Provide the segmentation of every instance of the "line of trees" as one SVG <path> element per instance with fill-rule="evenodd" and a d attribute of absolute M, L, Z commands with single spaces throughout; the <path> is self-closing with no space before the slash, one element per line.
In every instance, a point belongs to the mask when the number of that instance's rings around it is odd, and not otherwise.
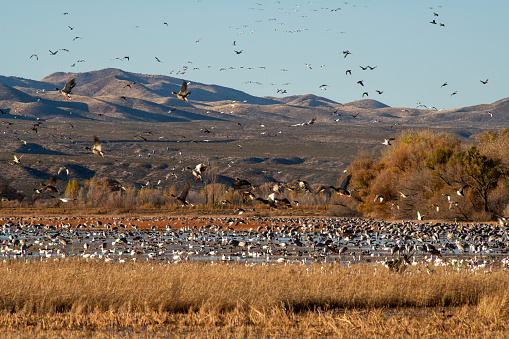
<path fill-rule="evenodd" d="M 350 187 L 353 196 L 358 202 L 357 208 L 364 216 L 375 217 L 416 218 L 418 213 L 429 219 L 490 220 L 501 218 L 509 214 L 508 174 L 509 166 L 509 129 L 502 129 L 496 132 L 489 131 L 477 136 L 477 144 L 465 145 L 457 138 L 450 134 L 430 131 L 403 131 L 379 160 L 370 156 L 361 156 L 349 165 L 352 176 Z"/>

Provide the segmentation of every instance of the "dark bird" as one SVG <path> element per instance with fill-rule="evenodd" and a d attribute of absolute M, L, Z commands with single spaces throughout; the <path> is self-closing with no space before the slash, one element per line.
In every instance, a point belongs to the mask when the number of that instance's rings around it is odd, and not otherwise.
<path fill-rule="evenodd" d="M 240 54 L 244 51 L 243 50 L 237 51 L 236 49 L 235 52 L 236 54 Z"/>
<path fill-rule="evenodd" d="M 85 147 L 85 149 L 90 150 L 95 154 L 99 156 L 103 157 L 104 155 L 102 151 L 102 148 L 100 139 L 96 136 L 94 136 L 94 142 L 93 147 Z"/>
<path fill-rule="evenodd" d="M 362 70 L 367 70 L 368 67 L 366 66 L 367 67 L 359 66 Z"/>
<path fill-rule="evenodd" d="M 437 24 L 437 23 L 434 18 L 430 23 L 433 24 Z"/>
<path fill-rule="evenodd" d="M 346 50 L 342 52 L 344 54 L 344 58 L 346 58 L 349 54 L 353 54 L 348 50 Z"/>
<path fill-rule="evenodd" d="M 72 80 L 68 81 L 62 90 L 55 88 L 56 92 L 57 91 L 66 97 L 66 100 L 68 100 L 72 97 L 70 95 L 72 90 L 75 86 L 76 84 L 75 79 L 70 79 Z"/>
<path fill-rule="evenodd" d="M 377 93 L 381 95 L 384 91 L 378 90 L 376 90 Z"/>
<path fill-rule="evenodd" d="M 6 114 L 9 112 L 5 111 L 4 111 L 0 109 L 0 113 L 2 114 Z"/>
<path fill-rule="evenodd" d="M 447 86 L 449 84 L 446 82 L 442 84 L 441 87 Z"/>
<path fill-rule="evenodd" d="M 368 66 L 370 65 L 366 66 L 371 70 L 373 70 L 378 67 L 376 66 Z"/>
<path fill-rule="evenodd" d="M 161 63 L 162 61 L 157 57 L 155 57 L 156 61 Z"/>
<path fill-rule="evenodd" d="M 348 69 L 347 71 L 346 69 L 345 75 L 349 75 L 347 74 L 351 75 L 352 74 L 350 69 Z"/>
<path fill-rule="evenodd" d="M 354 115 L 350 114 L 351 117 L 355 118 L 361 113 L 357 113 Z"/>
<path fill-rule="evenodd" d="M 120 96 L 120 98 L 125 100 L 126 102 L 127 100 L 125 96 L 124 96 Z"/>
<path fill-rule="evenodd" d="M 367 96 L 369 96 L 368 92 L 364 92 L 362 95 L 362 97 Z"/>
<path fill-rule="evenodd" d="M 364 80 L 360 80 L 356 82 L 362 86 L 364 86 L 363 81 Z"/>
<path fill-rule="evenodd" d="M 74 41 L 77 39 L 83 39 L 81 37 L 77 36 L 73 38 L 73 42 Z"/>
<path fill-rule="evenodd" d="M 232 183 L 232 187 L 237 190 L 247 189 L 251 189 L 251 183 L 248 181 L 244 179 L 236 178 L 236 181 Z"/>
<path fill-rule="evenodd" d="M 45 190 L 50 191 L 55 193 L 59 193 L 58 189 L 56 187 L 56 178 L 53 176 L 51 176 L 49 183 L 50 184 L 46 184 L 42 183 L 39 185 L 45 188 Z"/>
<path fill-rule="evenodd" d="M 440 16 L 435 12 L 433 12 L 434 17 L 435 16 Z"/>
<path fill-rule="evenodd" d="M 330 186 L 330 188 L 334 189 L 335 192 L 341 195 L 345 195 L 349 196 L 350 194 L 348 190 L 347 190 L 350 180 L 352 176 L 351 174 L 348 174 L 342 181 L 339 187 Z"/>
<path fill-rule="evenodd" d="M 481 80 L 479 81 L 483 84 L 487 84 L 488 83 L 488 79 L 484 80 L 486 81 Z"/>
<path fill-rule="evenodd" d="M 58 53 L 58 50 L 57 50 L 54 52 L 53 53 L 50 49 L 49 51 L 51 55 L 54 55 Z"/>
<path fill-rule="evenodd" d="M 168 26 L 168 23 L 167 22 L 163 22 L 163 24 Z"/>
<path fill-rule="evenodd" d="M 69 29 L 72 30 L 76 27 L 74 27 L 68 26 Z"/>
<path fill-rule="evenodd" d="M 30 60 L 32 57 L 36 57 L 36 60 L 38 60 L 38 55 L 37 54 L 33 54 L 30 56 Z"/>
<path fill-rule="evenodd" d="M 457 91 L 454 91 L 450 96 L 456 95 L 457 93 Z"/>
<path fill-rule="evenodd" d="M 187 96 L 192 93 L 190 92 L 188 92 L 187 89 L 187 84 L 185 80 L 183 80 L 179 93 L 172 91 L 171 94 L 175 95 L 177 98 L 187 102 Z"/>
<path fill-rule="evenodd" d="M 169 194 L 176 200 L 182 204 L 182 206 L 190 205 L 188 204 L 190 203 L 186 200 L 188 192 L 190 188 L 190 184 L 188 183 L 186 183 L 186 184 L 178 196 L 176 196 L 172 194 Z"/>

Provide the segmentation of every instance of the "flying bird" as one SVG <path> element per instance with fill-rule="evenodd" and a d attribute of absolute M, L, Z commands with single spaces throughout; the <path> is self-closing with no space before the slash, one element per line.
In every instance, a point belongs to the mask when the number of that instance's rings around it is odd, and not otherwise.
<path fill-rule="evenodd" d="M 76 84 L 75 79 L 71 79 L 71 80 L 67 82 L 62 90 L 58 89 L 60 88 L 55 88 L 56 92 L 57 91 L 66 97 L 66 100 L 68 100 L 72 97 L 70 95 L 72 90 L 75 86 Z"/>
<path fill-rule="evenodd" d="M 49 183 L 49 184 L 40 183 L 40 187 L 41 186 L 45 188 L 45 190 L 50 191 L 55 193 L 59 193 L 58 189 L 56 187 L 56 178 L 53 176 L 51 176 Z"/>
<path fill-rule="evenodd" d="M 195 168 L 187 167 L 187 168 L 194 176 L 195 180 L 202 179 L 201 173 L 202 174 L 207 168 L 206 164 L 200 163 L 199 164 L 194 167 Z"/>
<path fill-rule="evenodd" d="M 162 61 L 157 57 L 155 57 L 156 61 L 162 63 Z"/>
<path fill-rule="evenodd" d="M 36 60 L 38 60 L 38 55 L 37 54 L 33 54 L 30 56 L 30 60 L 32 57 L 36 57 Z"/>
<path fill-rule="evenodd" d="M 190 188 L 190 184 L 188 183 L 186 183 L 186 184 L 178 196 L 176 196 L 172 194 L 170 194 L 175 200 L 181 203 L 183 207 L 190 204 L 188 203 L 186 199 Z"/>
<path fill-rule="evenodd" d="M 457 93 L 457 91 L 454 91 L 450 96 L 456 95 Z"/>
<path fill-rule="evenodd" d="M 101 157 L 105 156 L 104 155 L 102 151 L 102 148 L 100 139 L 96 136 L 94 136 L 94 142 L 93 147 L 85 147 L 85 149 L 90 150 L 95 154 Z"/>
<path fill-rule="evenodd" d="M 236 54 L 240 54 L 244 51 L 243 50 L 237 51 L 236 49 L 235 52 Z"/>
<path fill-rule="evenodd" d="M 368 92 L 364 92 L 362 95 L 362 97 L 367 96 L 369 96 Z"/>
<path fill-rule="evenodd" d="M 330 186 L 330 188 L 334 189 L 336 192 L 337 193 L 341 195 L 345 195 L 349 196 L 350 194 L 350 193 L 347 188 L 349 184 L 350 180 L 352 176 L 351 174 L 348 174 L 342 181 L 339 187 Z"/>
<path fill-rule="evenodd" d="M 356 82 L 362 86 L 364 86 L 363 81 L 364 80 L 360 80 Z"/>
<path fill-rule="evenodd" d="M 348 69 L 347 71 L 346 69 L 345 75 L 349 75 L 347 74 L 351 75 L 352 74 L 350 69 Z"/>
<path fill-rule="evenodd" d="M 49 51 L 51 55 L 54 55 L 58 53 L 58 50 L 57 50 L 54 52 L 53 53 L 50 49 Z"/>
<path fill-rule="evenodd" d="M 383 143 L 382 141 L 382 144 L 387 146 L 392 145 L 391 142 L 392 141 L 396 139 L 394 138 L 385 138 Z"/>
<path fill-rule="evenodd" d="M 179 93 L 172 91 L 171 94 L 175 95 L 177 98 L 187 102 L 187 96 L 192 93 L 190 92 L 188 92 L 187 89 L 187 84 L 185 80 L 183 80 Z"/>
<path fill-rule="evenodd" d="M 62 167 L 59 168 L 57 175 L 60 175 L 61 172 L 65 172 L 68 176 L 69 175 L 69 171 L 68 168 L 62 166 Z"/>
<path fill-rule="evenodd" d="M 11 155 L 13 155 L 13 159 L 10 163 L 11 165 L 20 164 L 20 161 L 23 156 L 22 154 L 19 158 L 14 154 Z"/>
<path fill-rule="evenodd" d="M 488 79 L 484 80 L 486 81 L 481 80 L 479 81 L 483 84 L 487 84 L 488 83 Z"/>

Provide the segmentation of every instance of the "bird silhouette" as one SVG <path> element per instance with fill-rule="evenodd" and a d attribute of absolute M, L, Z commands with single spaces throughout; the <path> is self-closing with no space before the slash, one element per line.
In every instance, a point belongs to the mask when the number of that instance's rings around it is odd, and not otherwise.
<path fill-rule="evenodd" d="M 186 184 L 178 196 L 176 196 L 172 194 L 170 194 L 175 200 L 181 203 L 183 207 L 189 205 L 189 202 L 187 202 L 187 196 L 190 188 L 190 184 L 188 183 L 186 183 Z"/>
<path fill-rule="evenodd" d="M 51 176 L 49 183 L 49 184 L 40 183 L 40 186 L 44 187 L 45 190 L 50 191 L 55 193 L 59 193 L 58 189 L 56 187 L 56 178 L 53 176 Z"/>

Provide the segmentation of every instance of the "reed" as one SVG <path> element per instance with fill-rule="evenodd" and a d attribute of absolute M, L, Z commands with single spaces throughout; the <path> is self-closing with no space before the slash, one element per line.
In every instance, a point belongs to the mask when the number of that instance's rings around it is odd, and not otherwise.
<path fill-rule="evenodd" d="M 407 330 L 410 336 L 428 335 L 432 333 L 452 333 L 463 336 L 507 333 L 509 316 L 509 273 L 501 269 L 486 272 L 458 271 L 445 267 L 436 267 L 430 275 L 425 267 L 411 266 L 402 274 L 394 274 L 381 265 L 360 265 L 352 266 L 328 264 L 320 265 L 257 265 L 194 263 L 173 264 L 88 262 L 68 259 L 51 261 L 0 262 L 0 333 L 14 334 L 20 329 L 25 333 L 56 335 L 76 336 L 83 331 L 129 330 L 163 334 L 205 334 L 252 337 L 269 335 L 278 336 L 296 335 L 313 336 L 325 335 L 356 336 L 395 335 L 394 328 Z"/>

